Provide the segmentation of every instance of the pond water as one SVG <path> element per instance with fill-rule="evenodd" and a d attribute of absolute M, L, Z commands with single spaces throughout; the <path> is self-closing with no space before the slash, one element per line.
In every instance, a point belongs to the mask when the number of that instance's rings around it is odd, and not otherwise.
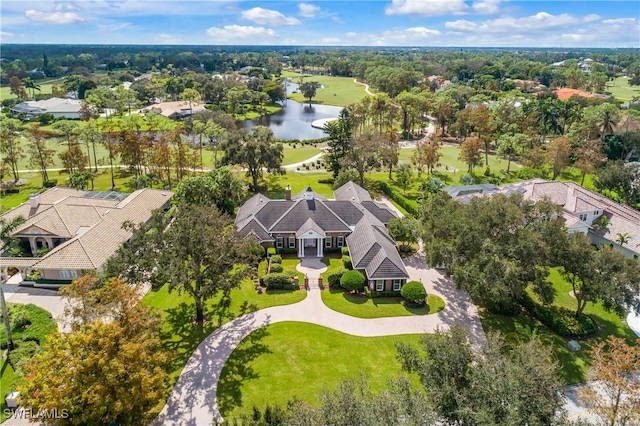
<path fill-rule="evenodd" d="M 259 118 L 238 123 L 239 126 L 250 129 L 258 125 L 267 126 L 272 130 L 276 138 L 283 139 L 313 139 L 325 137 L 327 135 L 320 129 L 312 128 L 311 123 L 316 120 L 326 118 L 333 118 L 337 117 L 343 108 L 341 107 L 311 104 L 311 107 L 308 103 L 302 104 L 293 100 L 287 100 L 282 109 L 276 113 L 264 116 Z M 290 87 L 288 91 L 290 94 Z"/>

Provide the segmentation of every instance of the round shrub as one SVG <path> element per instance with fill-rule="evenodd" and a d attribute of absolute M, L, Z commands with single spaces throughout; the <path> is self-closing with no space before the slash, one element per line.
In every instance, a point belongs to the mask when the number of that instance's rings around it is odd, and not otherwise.
<path fill-rule="evenodd" d="M 335 289 L 339 288 L 341 285 L 341 279 L 346 270 L 342 268 L 341 268 L 332 272 L 327 275 L 327 281 L 330 288 Z"/>
<path fill-rule="evenodd" d="M 353 269 L 352 266 L 352 262 L 350 256 L 344 255 L 342 257 L 342 261 L 344 268 L 348 269 L 349 270 Z"/>
<path fill-rule="evenodd" d="M 274 264 L 280 264 L 282 263 L 282 259 L 281 255 L 272 255 L 270 258 L 272 266 Z"/>
<path fill-rule="evenodd" d="M 272 263 L 271 266 L 271 273 L 279 273 L 283 272 L 283 268 L 281 264 L 277 263 Z"/>
<path fill-rule="evenodd" d="M 427 295 L 426 291 L 422 283 L 415 281 L 410 281 L 403 286 L 401 290 L 401 295 L 405 298 L 416 303 L 421 304 L 425 302 Z"/>
<path fill-rule="evenodd" d="M 283 273 L 271 273 L 266 275 L 263 279 L 263 281 L 266 287 L 271 290 L 276 289 L 283 289 L 291 287 L 292 283 L 292 278 L 289 274 Z"/>
<path fill-rule="evenodd" d="M 346 271 L 342 276 L 340 282 L 341 286 L 347 290 L 352 291 L 363 291 L 365 283 L 365 278 L 363 274 L 358 271 L 350 270 L 352 271 Z"/>
<path fill-rule="evenodd" d="M 349 255 L 349 251 L 348 247 L 344 246 L 341 249 L 341 254 L 344 255 Z"/>

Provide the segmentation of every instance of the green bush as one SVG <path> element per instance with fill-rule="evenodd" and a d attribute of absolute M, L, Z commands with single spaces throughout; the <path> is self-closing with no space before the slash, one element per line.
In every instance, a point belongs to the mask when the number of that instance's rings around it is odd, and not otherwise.
<path fill-rule="evenodd" d="M 276 255 L 278 254 L 270 256 L 270 260 L 272 265 L 275 264 L 280 264 L 282 263 L 282 259 L 281 255 Z"/>
<path fill-rule="evenodd" d="M 349 291 L 363 291 L 365 283 L 365 278 L 363 274 L 358 271 L 352 270 L 351 271 L 347 271 L 341 276 L 340 283 L 342 287 Z"/>
<path fill-rule="evenodd" d="M 597 327 L 593 319 L 589 316 L 584 314 L 577 318 L 573 312 L 566 308 L 555 306 L 545 306 L 534 301 L 528 294 L 524 294 L 520 301 L 530 314 L 536 318 L 557 334 L 563 337 L 584 337 L 592 334 L 597 331 Z"/>
<path fill-rule="evenodd" d="M 344 268 L 349 270 L 353 269 L 352 264 L 352 262 L 350 256 L 344 255 L 342 257 L 342 261 Z"/>
<path fill-rule="evenodd" d="M 416 303 L 425 303 L 427 295 L 426 291 L 422 283 L 417 281 L 410 281 L 403 286 L 400 292 L 401 296 L 405 298 Z"/>
<path fill-rule="evenodd" d="M 272 290 L 277 289 L 282 289 L 293 288 L 294 283 L 292 274 L 288 273 L 271 273 L 266 275 L 263 279 L 264 284 L 267 288 Z"/>
<path fill-rule="evenodd" d="M 320 184 L 329 184 L 333 185 L 334 183 L 334 179 L 332 178 L 326 178 L 324 179 L 319 179 L 318 182 Z"/>
<path fill-rule="evenodd" d="M 401 296 L 401 292 L 399 291 L 384 291 L 380 292 L 376 291 L 371 291 L 369 292 L 369 296 L 370 298 L 391 297 L 397 297 Z"/>
<path fill-rule="evenodd" d="M 15 194 L 20 192 L 20 189 L 16 187 L 9 187 L 5 189 L 4 188 L 4 193 L 9 194 Z"/>
<path fill-rule="evenodd" d="M 23 305 L 14 305 L 8 308 L 11 330 L 15 331 L 23 328 L 31 323 L 28 312 Z"/>
<path fill-rule="evenodd" d="M 284 270 L 282 265 L 278 263 L 274 263 L 272 262 L 270 270 L 271 273 L 280 273 Z"/>
<path fill-rule="evenodd" d="M 53 179 L 55 180 L 49 180 L 44 182 L 43 185 L 46 188 L 51 188 L 56 186 L 57 184 L 57 180 Z"/>
<path fill-rule="evenodd" d="M 327 276 L 327 282 L 331 289 L 336 289 L 341 287 L 341 279 L 346 270 L 342 268 L 341 268 L 329 273 Z"/>
<path fill-rule="evenodd" d="M 275 255 L 276 253 L 276 248 L 274 247 L 268 247 L 267 250 L 267 254 L 268 256 Z"/>
<path fill-rule="evenodd" d="M 419 210 L 419 204 L 415 201 L 411 200 L 407 198 L 402 194 L 383 181 L 378 181 L 379 189 L 403 208 L 409 213 L 417 217 Z"/>
<path fill-rule="evenodd" d="M 21 341 L 17 344 L 15 349 L 10 352 L 9 353 L 8 359 L 14 370 L 18 372 L 22 370 L 23 366 L 29 362 L 33 356 L 37 353 L 38 349 L 38 342 L 31 340 L 26 341 Z"/>
<path fill-rule="evenodd" d="M 344 255 L 349 255 L 349 250 L 347 246 L 343 246 L 341 249 L 341 254 Z"/>
<path fill-rule="evenodd" d="M 295 248 L 279 248 L 281 249 L 277 249 L 277 253 L 282 254 L 295 254 L 297 253 L 297 249 Z"/>

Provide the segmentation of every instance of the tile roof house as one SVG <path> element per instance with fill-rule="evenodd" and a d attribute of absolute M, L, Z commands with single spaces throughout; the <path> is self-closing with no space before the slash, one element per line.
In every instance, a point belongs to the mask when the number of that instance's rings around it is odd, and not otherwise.
<path fill-rule="evenodd" d="M 195 113 L 205 111 L 205 106 L 197 102 L 192 102 L 190 106 L 188 101 L 173 101 L 169 102 L 163 102 L 154 104 L 144 108 L 139 112 L 146 113 L 150 112 L 159 114 L 172 119 L 181 119 L 189 116 Z"/>
<path fill-rule="evenodd" d="M 488 192 L 488 195 L 499 193 L 508 195 L 515 192 L 520 193 L 527 199 L 538 201 L 546 198 L 562 207 L 565 223 L 570 232 L 581 232 L 589 236 L 594 244 L 599 245 L 607 244 L 630 257 L 638 259 L 640 255 L 640 211 L 626 205 L 618 203 L 602 195 L 588 190 L 573 182 L 546 181 L 541 179 L 531 180 L 502 186 L 494 191 Z M 468 202 L 474 197 L 483 195 L 479 193 L 468 193 L 455 199 L 464 202 Z M 621 235 L 626 236 L 628 241 L 622 245 L 618 244 Z M 598 226 L 602 217 L 606 217 L 607 226 Z"/>
<path fill-rule="evenodd" d="M 150 189 L 142 189 L 130 194 L 111 192 L 102 192 L 84 191 L 61 187 L 55 187 L 41 194 L 32 195 L 29 201 L 6 213 L 2 217 L 9 220 L 22 215 L 26 220 L 11 234 L 21 242 L 23 249 L 30 252 L 32 257 L 0 257 L 0 266 L 4 274 L 12 267 L 21 271 L 24 275 L 31 270 L 38 270 L 44 280 L 69 280 L 81 275 L 88 270 L 100 270 L 122 243 L 130 238 L 131 232 L 121 228 L 124 221 L 130 221 L 136 224 L 148 221 L 153 210 L 167 207 L 173 192 Z"/>
<path fill-rule="evenodd" d="M 374 201 L 366 190 L 351 181 L 334 191 L 335 199 L 329 200 L 316 193 L 309 187 L 292 197 L 289 186 L 285 192 L 285 199 L 272 200 L 261 194 L 254 195 L 240 207 L 235 223 L 239 231 L 254 237 L 265 247 L 275 247 L 279 251 L 293 250 L 299 257 L 312 256 L 322 257 L 325 251 L 335 251 L 346 245 L 349 249 L 352 260 L 353 268 L 364 273 L 372 290 L 379 291 L 398 291 L 409 277 L 403 262 L 397 250 L 395 242 L 386 229 L 386 224 L 397 215 L 385 206 Z"/>
<path fill-rule="evenodd" d="M 27 101 L 19 103 L 11 108 L 11 112 L 14 114 L 24 114 L 28 119 L 32 119 L 46 113 L 50 113 L 56 118 L 79 119 L 82 106 L 82 101 L 77 99 L 53 98 L 37 101 Z"/>

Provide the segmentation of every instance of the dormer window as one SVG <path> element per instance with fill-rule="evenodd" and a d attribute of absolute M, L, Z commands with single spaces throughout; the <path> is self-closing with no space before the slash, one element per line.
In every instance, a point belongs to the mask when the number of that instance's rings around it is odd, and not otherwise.
<path fill-rule="evenodd" d="M 579 215 L 579 219 L 584 222 L 588 221 L 587 220 L 588 215 L 585 213 Z"/>

